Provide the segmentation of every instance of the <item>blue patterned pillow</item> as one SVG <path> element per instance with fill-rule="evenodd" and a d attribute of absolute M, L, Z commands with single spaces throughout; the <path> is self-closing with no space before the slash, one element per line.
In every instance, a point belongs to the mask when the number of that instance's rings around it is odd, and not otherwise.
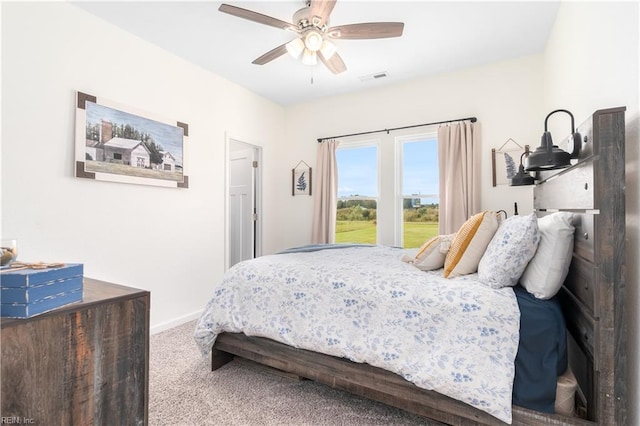
<path fill-rule="evenodd" d="M 536 216 L 533 213 L 527 216 L 513 216 L 503 221 L 490 242 L 478 266 L 478 278 L 493 288 L 499 288 L 516 285 L 528 264 L 535 254 L 540 240 L 540 235 Z"/>

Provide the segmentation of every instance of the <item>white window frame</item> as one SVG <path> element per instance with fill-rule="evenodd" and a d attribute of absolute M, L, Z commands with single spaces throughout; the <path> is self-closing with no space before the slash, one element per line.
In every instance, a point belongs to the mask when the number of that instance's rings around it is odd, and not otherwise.
<path fill-rule="evenodd" d="M 377 172 L 377 196 L 375 197 L 362 196 L 348 197 L 337 197 L 337 201 L 356 200 L 376 200 L 376 245 L 380 240 L 380 203 L 381 193 L 380 195 L 381 187 L 381 148 L 379 139 L 367 139 L 365 140 L 341 141 L 337 148 L 337 151 L 362 148 L 374 147 L 376 148 Z M 340 177 L 338 172 L 338 186 L 340 182 Z M 337 205 L 333 208 L 337 209 Z"/>
<path fill-rule="evenodd" d="M 428 139 L 437 139 L 437 130 L 432 131 L 415 134 L 398 136 L 394 138 L 395 150 L 395 162 L 394 166 L 395 172 L 395 186 L 394 191 L 395 195 L 394 199 L 395 205 L 395 209 L 394 244 L 400 247 L 404 247 L 403 234 L 403 225 L 404 221 L 403 208 L 403 202 L 405 198 L 437 198 L 439 201 L 439 194 L 402 194 L 403 182 L 403 147 L 405 143 L 424 141 Z"/>

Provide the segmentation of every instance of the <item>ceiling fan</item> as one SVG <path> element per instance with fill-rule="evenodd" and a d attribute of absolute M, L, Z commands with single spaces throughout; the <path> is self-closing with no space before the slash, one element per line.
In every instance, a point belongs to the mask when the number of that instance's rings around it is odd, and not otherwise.
<path fill-rule="evenodd" d="M 297 58 L 301 55 L 303 64 L 308 65 L 317 65 L 318 58 L 334 75 L 346 71 L 346 66 L 338 53 L 335 44 L 330 40 L 343 39 L 370 39 L 400 37 L 403 33 L 404 23 L 396 22 L 359 23 L 329 27 L 329 18 L 337 0 L 328 1 L 324 0 L 306 0 L 306 6 L 293 14 L 293 24 L 253 11 L 226 4 L 220 6 L 219 11 L 262 24 L 267 25 L 297 33 L 300 37 L 274 48 L 251 62 L 258 65 L 263 65 L 287 53 Z"/>

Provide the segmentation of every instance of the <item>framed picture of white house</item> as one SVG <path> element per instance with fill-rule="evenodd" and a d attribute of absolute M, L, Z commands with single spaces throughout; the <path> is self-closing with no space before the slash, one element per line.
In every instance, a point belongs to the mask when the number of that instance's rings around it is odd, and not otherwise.
<path fill-rule="evenodd" d="M 188 177 L 186 167 L 186 151 L 188 135 L 188 124 L 163 118 L 81 92 L 77 92 L 75 150 L 76 160 L 75 177 L 105 181 L 140 184 L 178 188 L 188 188 Z"/>

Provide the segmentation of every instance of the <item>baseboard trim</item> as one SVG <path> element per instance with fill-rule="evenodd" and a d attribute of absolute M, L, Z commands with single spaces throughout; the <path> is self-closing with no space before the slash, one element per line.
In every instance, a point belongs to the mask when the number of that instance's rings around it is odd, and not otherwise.
<path fill-rule="evenodd" d="M 204 310 L 201 310 L 185 315 L 172 320 L 161 323 L 150 327 L 150 335 L 156 334 L 169 329 L 176 327 L 185 323 L 199 318 L 203 311 Z"/>

